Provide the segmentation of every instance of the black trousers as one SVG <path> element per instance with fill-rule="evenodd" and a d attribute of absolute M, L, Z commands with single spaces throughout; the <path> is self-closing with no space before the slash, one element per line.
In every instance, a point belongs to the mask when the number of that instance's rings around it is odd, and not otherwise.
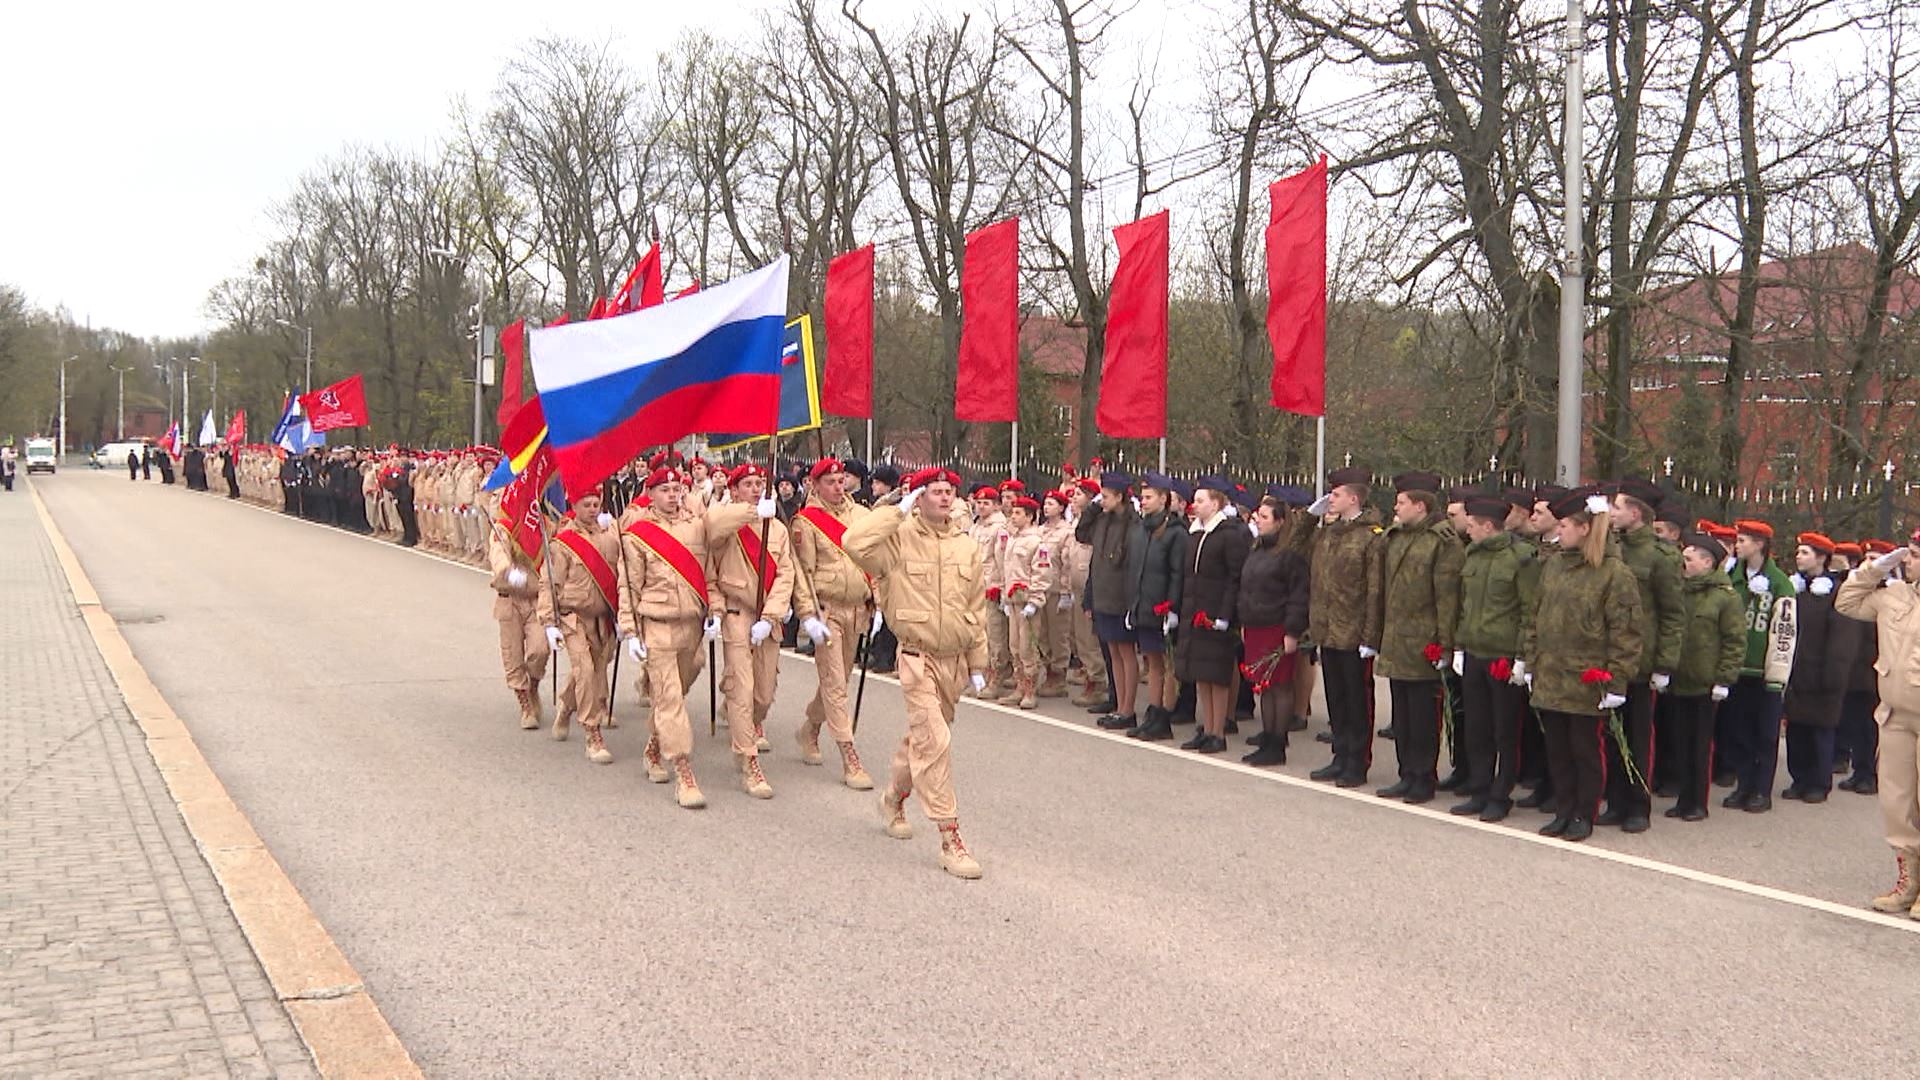
<path fill-rule="evenodd" d="M 409 547 L 417 545 L 419 541 L 419 532 L 416 512 L 412 499 L 408 498 L 396 500 L 396 510 L 402 526 L 402 534 L 401 545 Z"/>
<path fill-rule="evenodd" d="M 1523 688 L 1511 685 L 1507 680 L 1494 678 L 1489 671 L 1492 660 L 1467 654 L 1461 680 L 1461 708 L 1456 714 L 1455 728 L 1463 748 L 1468 793 L 1504 803 L 1509 800 L 1518 778 L 1523 738 L 1522 723 L 1531 724 Z"/>
<path fill-rule="evenodd" d="M 1544 732 L 1549 766 L 1556 794 L 1556 808 L 1560 816 L 1593 819 L 1601 795 L 1604 768 L 1601 744 L 1604 738 L 1602 717 L 1547 711 L 1540 712 Z"/>
<path fill-rule="evenodd" d="M 1364 778 L 1370 767 L 1373 737 L 1371 713 L 1372 685 L 1372 662 L 1362 658 L 1357 649 L 1345 650 L 1322 647 L 1321 652 L 1322 676 L 1335 762 L 1340 763 L 1348 774 Z"/>
<path fill-rule="evenodd" d="M 1785 740 L 1788 772 L 1793 786 L 1803 792 L 1819 792 L 1824 794 L 1831 793 L 1836 730 L 1832 728 L 1790 722 L 1786 725 Z"/>
<path fill-rule="evenodd" d="M 1852 779 L 1857 782 L 1877 778 L 1878 727 L 1873 715 L 1877 702 L 1877 691 L 1852 691 L 1843 697 L 1837 745 L 1840 751 L 1847 754 L 1852 767 Z"/>
<path fill-rule="evenodd" d="M 1656 791 L 1670 791 L 1677 787 L 1680 778 L 1671 769 L 1674 757 L 1678 751 L 1673 741 L 1673 722 L 1671 718 L 1671 694 L 1658 694 L 1655 699 L 1653 714 L 1654 727 L 1651 770 L 1647 777 Z"/>
<path fill-rule="evenodd" d="M 1707 810 L 1707 798 L 1711 782 L 1711 753 L 1715 724 L 1716 703 L 1708 695 L 1682 696 L 1667 694 L 1661 699 L 1666 711 L 1666 722 L 1672 729 L 1670 735 L 1672 757 L 1666 773 L 1678 790 L 1677 807 L 1683 811 L 1690 809 Z"/>
<path fill-rule="evenodd" d="M 1648 682 L 1635 682 L 1627 685 L 1627 703 L 1619 711 L 1629 749 L 1633 757 L 1634 774 L 1644 779 L 1650 777 L 1653 724 L 1654 694 Z M 1626 816 L 1649 816 L 1651 808 L 1651 794 L 1631 778 L 1617 742 L 1609 735 L 1604 741 L 1606 756 L 1605 797 L 1609 808 Z"/>
<path fill-rule="evenodd" d="M 1392 725 L 1399 776 L 1403 779 L 1431 784 L 1437 781 L 1437 768 L 1442 723 L 1439 694 L 1445 691 L 1437 681 L 1392 679 L 1389 683 Z"/>

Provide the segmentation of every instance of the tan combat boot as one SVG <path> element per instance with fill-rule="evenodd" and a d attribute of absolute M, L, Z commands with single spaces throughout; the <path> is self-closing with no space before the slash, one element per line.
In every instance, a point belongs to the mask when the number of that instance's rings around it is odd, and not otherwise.
<path fill-rule="evenodd" d="M 800 749 L 801 758 L 805 764 L 818 766 L 824 762 L 819 743 L 820 727 L 811 720 L 804 720 L 795 736 Z"/>
<path fill-rule="evenodd" d="M 742 778 L 744 790 L 751 796 L 761 799 L 772 799 L 773 790 L 767 781 L 760 766 L 757 755 L 749 755 L 744 758 L 742 765 Z"/>
<path fill-rule="evenodd" d="M 557 741 L 564 741 L 568 738 L 569 728 L 573 710 L 563 704 L 555 716 L 551 731 L 552 738 Z"/>
<path fill-rule="evenodd" d="M 697 809 L 706 807 L 706 801 L 697 784 L 688 758 L 683 756 L 673 759 L 672 765 L 676 787 L 676 798 L 680 808 Z"/>
<path fill-rule="evenodd" d="M 843 758 L 843 783 L 850 789 L 860 791 L 871 790 L 874 786 L 873 781 L 862 765 L 855 746 L 851 741 L 837 743 Z M 818 753 L 816 745 L 816 758 Z"/>
<path fill-rule="evenodd" d="M 1024 678 L 1019 681 L 1018 688 L 1015 693 L 1018 707 L 1027 710 L 1031 710 L 1037 708 L 1037 699 L 1034 679 Z"/>
<path fill-rule="evenodd" d="M 524 730 L 535 730 L 541 726 L 541 712 L 537 692 L 531 689 L 523 689 L 514 691 L 520 708 L 520 727 Z"/>
<path fill-rule="evenodd" d="M 1920 901 L 1920 850 L 1904 849 L 1896 851 L 1897 869 L 1897 879 L 1891 891 L 1871 899 L 1871 907 L 1875 910 L 1888 913 L 1907 912 L 1912 913 L 1916 903 Z"/>
<path fill-rule="evenodd" d="M 598 764 L 608 764 L 613 761 L 613 757 L 604 742 L 600 727 L 583 725 L 586 742 L 586 756 L 589 761 Z"/>
<path fill-rule="evenodd" d="M 661 756 L 658 735 L 650 738 L 643 751 L 643 759 L 648 779 L 654 783 L 665 783 L 672 777 Z"/>
<path fill-rule="evenodd" d="M 1042 681 L 1038 689 L 1038 698 L 1064 698 L 1068 696 L 1068 687 L 1064 676 L 1057 672 L 1050 672 Z"/>
<path fill-rule="evenodd" d="M 898 839 L 912 839 L 913 830 L 904 813 L 904 802 L 910 793 L 906 792 L 898 792 L 890 790 L 882 795 L 880 809 L 884 830 L 888 836 Z"/>
<path fill-rule="evenodd" d="M 769 752 L 772 748 L 770 741 L 765 736 L 763 721 L 756 719 L 753 725 L 756 749 L 761 752 Z"/>
<path fill-rule="evenodd" d="M 968 851 L 960 836 L 957 820 L 950 819 L 937 823 L 941 834 L 940 864 L 945 871 L 957 877 L 970 880 L 980 878 L 983 872 L 979 863 Z"/>

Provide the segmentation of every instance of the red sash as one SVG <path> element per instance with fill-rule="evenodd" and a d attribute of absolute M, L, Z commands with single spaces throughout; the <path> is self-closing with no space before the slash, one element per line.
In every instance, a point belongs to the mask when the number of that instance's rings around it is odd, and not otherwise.
<path fill-rule="evenodd" d="M 741 526 L 738 532 L 738 538 L 750 569 L 758 569 L 761 579 L 762 587 L 765 592 L 771 593 L 777 578 L 777 566 L 763 549 L 760 536 L 753 525 Z"/>
<path fill-rule="evenodd" d="M 836 518 L 823 507 L 807 506 L 799 510 L 796 516 L 811 525 L 841 553 L 845 555 L 844 538 L 847 527 L 845 523 Z M 862 571 L 870 585 L 872 581 L 871 576 Z"/>
<path fill-rule="evenodd" d="M 703 567 L 684 544 L 667 530 L 653 521 L 640 519 L 627 526 L 626 532 L 634 537 L 678 574 L 686 586 L 694 592 L 699 603 L 706 607 L 709 598 L 708 583 Z"/>
<path fill-rule="evenodd" d="M 614 571 L 590 540 L 579 532 L 570 529 L 557 532 L 555 536 L 576 555 L 589 572 L 610 610 L 617 611 L 617 579 Z"/>

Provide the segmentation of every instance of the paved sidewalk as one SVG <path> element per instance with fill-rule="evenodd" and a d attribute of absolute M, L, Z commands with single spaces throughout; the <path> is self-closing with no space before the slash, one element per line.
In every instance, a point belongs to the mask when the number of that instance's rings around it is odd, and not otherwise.
<path fill-rule="evenodd" d="M 0 1077 L 113 1075 L 313 1077 L 313 1064 L 188 831 L 82 619 L 23 484 L 0 504 L 0 810 Z"/>

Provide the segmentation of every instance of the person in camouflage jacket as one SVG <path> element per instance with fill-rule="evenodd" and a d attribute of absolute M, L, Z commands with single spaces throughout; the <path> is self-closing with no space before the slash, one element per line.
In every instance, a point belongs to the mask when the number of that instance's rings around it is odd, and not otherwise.
<path fill-rule="evenodd" d="M 1532 704 L 1541 716 L 1556 796 L 1556 817 L 1540 832 L 1576 841 L 1590 837 L 1602 781 L 1601 739 L 1606 735 L 1606 717 L 1625 704 L 1625 690 L 1639 662 L 1642 646 L 1638 585 L 1628 567 L 1608 549 L 1609 503 L 1605 495 L 1582 489 L 1555 499 L 1550 509 L 1560 526 L 1561 551 L 1544 561 L 1537 616 L 1523 634 L 1519 672 L 1532 691 Z"/>
<path fill-rule="evenodd" d="M 1469 539 L 1461 572 L 1461 599 L 1452 664 L 1462 683 L 1463 725 L 1466 777 L 1462 789 L 1468 800 L 1450 809 L 1457 815 L 1479 815 L 1482 821 L 1502 821 L 1511 810 L 1511 795 L 1518 778 L 1523 724 L 1529 721 L 1524 690 L 1510 681 L 1511 666 L 1519 646 L 1523 627 L 1532 617 L 1537 601 L 1540 567 L 1534 546 L 1504 528 L 1510 504 L 1494 498 L 1478 497 L 1467 500 L 1465 528 Z"/>
<path fill-rule="evenodd" d="M 1681 561 L 1678 549 L 1659 540 L 1653 531 L 1654 507 L 1665 494 L 1649 482 L 1635 480 L 1623 485 L 1613 501 L 1613 519 L 1620 555 L 1638 583 L 1643 644 L 1641 654 L 1626 690 L 1627 703 L 1620 715 L 1633 766 L 1630 771 L 1617 741 L 1606 742 L 1606 810 L 1596 821 L 1596 825 L 1618 825 L 1627 833 L 1645 832 L 1650 825 L 1651 791 L 1633 782 L 1632 776 L 1650 777 L 1655 693 L 1666 692 L 1679 654 L 1684 613 Z"/>
<path fill-rule="evenodd" d="M 1450 669 L 1460 597 L 1460 581 L 1464 550 L 1449 526 L 1436 493 L 1441 478 L 1429 473 L 1403 473 L 1395 478 L 1394 523 L 1385 534 L 1382 640 L 1377 672 L 1389 678 L 1398 780 L 1376 794 L 1417 804 L 1429 802 L 1435 795 L 1442 716 L 1438 696 L 1442 673 Z"/>
<path fill-rule="evenodd" d="M 1308 508 L 1308 516 L 1290 539 L 1310 563 L 1310 637 L 1319 649 L 1333 745 L 1333 760 L 1309 776 L 1347 788 L 1365 784 L 1373 741 L 1371 661 L 1379 654 L 1383 617 L 1384 529 L 1377 514 L 1367 506 L 1371 475 L 1363 468 L 1342 468 L 1328 474 L 1329 490 Z"/>
<path fill-rule="evenodd" d="M 1745 618 L 1740 602 L 1722 566 L 1726 549 L 1708 535 L 1688 536 L 1683 553 L 1683 626 L 1681 650 L 1667 691 L 1668 721 L 1674 728 L 1671 744 L 1675 759 L 1670 775 L 1678 779 L 1678 800 L 1665 816 L 1692 823 L 1708 817 L 1706 801 L 1710 780 L 1710 756 L 1714 711 L 1738 678 L 1745 645 Z"/>

